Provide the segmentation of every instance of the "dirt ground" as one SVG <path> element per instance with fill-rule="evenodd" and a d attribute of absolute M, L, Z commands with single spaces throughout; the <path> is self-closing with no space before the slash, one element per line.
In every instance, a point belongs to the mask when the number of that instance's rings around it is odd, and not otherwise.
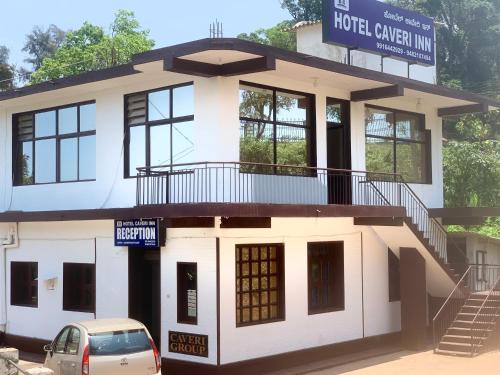
<path fill-rule="evenodd" d="M 492 352 L 473 358 L 450 357 L 446 356 L 436 355 L 431 351 L 417 353 L 411 352 L 399 352 L 381 356 L 348 364 L 317 371 L 307 372 L 310 375 L 338 375 L 342 374 L 357 375 L 500 375 L 500 351 Z"/>

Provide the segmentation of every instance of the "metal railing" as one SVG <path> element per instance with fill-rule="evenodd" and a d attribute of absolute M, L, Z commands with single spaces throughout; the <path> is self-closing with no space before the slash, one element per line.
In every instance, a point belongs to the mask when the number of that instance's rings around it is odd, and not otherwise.
<path fill-rule="evenodd" d="M 473 272 L 473 268 L 471 265 L 464 274 L 458 284 L 457 284 L 433 319 L 433 332 L 434 350 L 437 350 L 439 344 L 449 328 L 451 324 L 456 318 L 458 314 L 464 305 L 465 301 L 469 298 L 471 292 L 468 286 L 469 281 Z"/>
<path fill-rule="evenodd" d="M 486 349 L 484 346 L 487 341 L 492 335 L 496 327 L 498 321 L 498 317 L 500 313 L 500 268 L 489 269 L 489 265 L 487 270 L 481 270 L 481 277 L 486 272 L 488 276 L 492 273 L 496 275 L 496 281 L 492 285 L 484 301 L 475 316 L 472 322 L 470 335 L 472 348 L 471 352 L 471 356 L 478 354 L 480 350 Z"/>
<path fill-rule="evenodd" d="M 399 175 L 384 173 L 370 173 L 362 171 L 328 169 L 282 165 L 236 162 L 205 162 L 199 163 L 138 168 L 137 189 L 137 205 L 157 205 L 177 203 L 183 204 L 194 203 L 255 203 L 278 204 L 331 204 L 385 206 L 393 205 L 394 197 L 399 197 L 399 184 L 403 181 Z"/>
<path fill-rule="evenodd" d="M 489 310 L 488 301 L 495 296 L 500 297 L 500 266 L 496 265 L 471 264 L 433 319 L 433 337 L 435 350 L 437 349 L 442 338 L 461 312 L 467 300 L 474 294 L 486 297 L 473 320 L 471 328 L 471 352 L 473 349 L 473 345 L 478 342 L 480 330 L 480 328 L 484 328 L 484 322 L 481 318 L 485 316 L 492 318 L 498 314 L 500 310 L 494 312 L 495 314 L 485 313 Z M 497 320 L 489 322 L 493 325 Z"/>

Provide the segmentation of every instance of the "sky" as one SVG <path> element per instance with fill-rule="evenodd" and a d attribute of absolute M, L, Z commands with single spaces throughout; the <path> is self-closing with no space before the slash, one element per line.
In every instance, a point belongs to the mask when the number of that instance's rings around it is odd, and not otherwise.
<path fill-rule="evenodd" d="M 132 10 L 143 27 L 150 30 L 150 35 L 156 42 L 156 48 L 198 39 L 209 37 L 209 24 L 217 19 L 223 23 L 224 37 L 233 37 L 242 32 L 250 32 L 260 28 L 271 27 L 283 20 L 291 18 L 286 10 L 281 9 L 279 0 L 150 0 L 17 0 L 11 1 L 4 0 L 1 5 L 0 44 L 8 47 L 10 51 L 10 62 L 18 66 L 25 65 L 23 61 L 27 56 L 22 50 L 26 36 L 36 24 L 44 28 L 53 23 L 63 30 L 79 28 L 85 21 L 105 27 L 107 31 L 118 9 Z"/>

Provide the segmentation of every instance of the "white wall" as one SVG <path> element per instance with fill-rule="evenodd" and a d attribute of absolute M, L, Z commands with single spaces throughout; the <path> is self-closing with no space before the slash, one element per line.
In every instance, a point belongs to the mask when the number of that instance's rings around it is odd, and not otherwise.
<path fill-rule="evenodd" d="M 297 38 L 297 51 L 308 54 L 343 63 L 348 63 L 347 48 L 323 43 L 322 36 L 322 24 L 318 23 L 313 25 L 303 26 L 296 30 Z M 410 76 L 408 77 L 408 67 L 406 62 L 390 58 L 385 58 L 383 65 L 383 72 L 404 77 L 435 84 L 437 81 L 436 67 L 414 66 L 410 66 Z M 382 67 L 381 56 L 375 54 L 359 51 L 351 51 L 351 61 L 352 65 L 377 71 L 381 71 Z"/>
<path fill-rule="evenodd" d="M 216 321 L 217 317 L 216 290 L 216 241 L 212 230 L 190 229 L 168 229 L 167 234 L 167 240 L 166 247 L 162 248 L 161 255 L 161 323 L 162 357 L 206 363 L 217 364 L 217 328 Z M 197 262 L 198 300 L 198 325 L 193 325 L 177 323 L 177 262 Z M 208 347 L 209 357 L 207 358 L 183 355 L 169 352 L 168 343 L 168 331 L 176 331 L 208 335 Z"/>
<path fill-rule="evenodd" d="M 400 303 L 389 303 L 388 288 L 387 246 L 369 229 L 361 230 L 353 225 L 352 219 L 284 219 L 272 218 L 272 229 L 234 229 L 220 230 L 221 284 L 221 362 L 224 364 L 297 350 L 353 340 L 365 337 L 400 331 Z M 281 322 L 236 328 L 235 311 L 235 244 L 284 243 L 285 250 L 285 290 L 286 320 Z M 307 264 L 307 243 L 320 241 L 344 241 L 345 283 L 345 311 L 313 315 L 308 315 Z"/>
<path fill-rule="evenodd" d="M 28 223 L 21 223 L 19 227 L 20 247 L 6 250 L 7 310 L 7 321 L 6 332 L 13 335 L 32 337 L 51 340 L 65 324 L 75 321 L 94 319 L 94 314 L 64 311 L 62 306 L 63 296 L 63 262 L 82 263 L 94 263 L 96 259 L 96 318 L 128 317 L 128 249 L 114 247 L 112 235 L 113 231 L 113 222 L 108 222 Z M 38 262 L 38 308 L 15 306 L 10 305 L 10 264 L 14 261 L 23 261 Z M 45 280 L 54 277 L 58 277 L 54 290 L 48 290 Z"/>
<path fill-rule="evenodd" d="M 10 106 L 4 111 L 0 110 L 0 163 L 0 181 L 0 212 L 17 210 L 28 211 L 128 207 L 135 206 L 136 179 L 124 179 L 123 145 L 124 127 L 124 95 L 131 93 L 193 80 L 190 76 L 163 72 L 149 73 L 140 80 L 132 79 L 115 82 L 115 87 L 96 90 L 87 90 L 55 100 L 46 95 L 43 100 L 36 96 L 30 97 L 14 106 Z M 97 142 L 97 156 L 96 181 L 72 183 L 12 187 L 11 175 L 12 155 L 12 114 L 32 110 L 79 102 L 84 100 L 96 100 Z M 348 89 L 339 89 L 321 81 L 315 85 L 302 77 L 287 77 L 268 72 L 252 74 L 239 77 L 194 78 L 195 128 L 195 161 L 239 161 L 239 79 L 309 93 L 316 95 L 317 167 L 326 167 L 326 97 L 349 99 L 350 93 Z M 433 158 L 433 184 L 412 186 L 429 207 L 442 207 L 443 201 L 442 184 L 441 121 L 436 114 L 435 108 L 418 108 L 411 100 L 398 98 L 369 102 L 378 105 L 425 113 L 427 117 L 426 127 L 432 130 Z M 364 103 L 352 103 L 351 130 L 352 146 L 352 169 L 365 170 L 365 140 Z"/>

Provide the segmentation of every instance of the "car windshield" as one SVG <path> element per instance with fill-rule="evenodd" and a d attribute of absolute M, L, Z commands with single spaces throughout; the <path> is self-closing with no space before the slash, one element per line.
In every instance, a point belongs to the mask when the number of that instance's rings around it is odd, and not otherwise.
<path fill-rule="evenodd" d="M 89 334 L 89 354 L 93 356 L 122 355 L 142 352 L 152 350 L 151 344 L 147 335 L 143 329 L 133 330 L 117 331 L 93 334 Z"/>

